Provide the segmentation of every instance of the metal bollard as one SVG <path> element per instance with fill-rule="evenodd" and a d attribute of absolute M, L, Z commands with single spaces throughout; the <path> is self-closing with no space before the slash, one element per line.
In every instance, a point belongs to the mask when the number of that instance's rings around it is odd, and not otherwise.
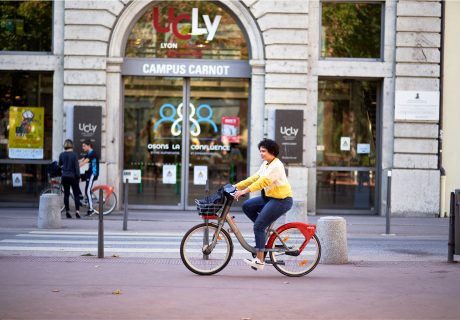
<path fill-rule="evenodd" d="M 126 231 L 127 231 L 128 217 L 128 189 L 129 191 L 128 185 L 129 185 L 126 181 L 124 184 L 124 206 L 123 225 L 123 230 Z"/>
<path fill-rule="evenodd" d="M 103 216 L 103 191 L 101 188 L 99 191 L 99 214 L 98 235 L 98 258 L 104 258 L 104 237 Z"/>
<path fill-rule="evenodd" d="M 387 179 L 387 198 L 386 217 L 386 234 L 389 235 L 390 233 L 390 225 L 391 205 L 391 181 L 392 171 L 390 170 L 388 170 Z"/>
<path fill-rule="evenodd" d="M 454 258 L 455 240 L 454 236 L 455 212 L 455 193 L 451 191 L 450 204 L 450 210 L 449 227 L 448 248 L 448 262 L 454 262 Z"/>

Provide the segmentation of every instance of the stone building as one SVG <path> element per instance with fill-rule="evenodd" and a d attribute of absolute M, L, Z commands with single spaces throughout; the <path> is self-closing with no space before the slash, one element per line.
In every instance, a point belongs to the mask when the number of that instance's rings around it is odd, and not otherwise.
<path fill-rule="evenodd" d="M 193 198 L 202 196 L 207 179 L 212 189 L 226 182 L 235 182 L 256 171 L 261 163 L 256 144 L 265 137 L 276 138 L 281 145 L 281 159 L 285 161 L 298 205 L 310 214 L 385 214 L 387 201 L 391 196 L 391 212 L 396 215 L 432 216 L 439 214 L 440 196 L 439 126 L 442 1 L 310 1 L 306 0 L 146 1 L 66 1 L 54 1 L 50 9 L 48 48 L 3 48 L 0 55 L 1 95 L 5 97 L 0 106 L 6 130 L 2 138 L 0 162 L 0 205 L 37 204 L 39 192 L 46 181 L 46 164 L 58 157 L 64 138 L 95 138 L 101 158 L 101 182 L 114 185 L 118 193 L 122 192 L 122 169 L 139 169 L 142 173 L 142 185 L 130 185 L 130 202 L 134 208 L 185 210 L 194 208 Z M 44 111 L 44 134 L 37 146 L 23 146 L 11 140 L 13 121 L 27 107 L 42 107 Z M 1 27 L 13 34 L 28 32 L 27 18 L 12 14 Z M 100 139 L 82 128 L 99 128 Z M 389 171 L 391 175 L 391 195 L 386 194 Z"/>

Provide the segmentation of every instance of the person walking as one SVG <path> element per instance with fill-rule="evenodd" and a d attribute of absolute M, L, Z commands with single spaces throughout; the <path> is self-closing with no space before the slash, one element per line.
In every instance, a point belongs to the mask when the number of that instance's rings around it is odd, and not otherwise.
<path fill-rule="evenodd" d="M 87 199 L 88 205 L 88 210 L 86 216 L 90 216 L 94 214 L 93 202 L 92 201 L 91 192 L 93 185 L 94 181 L 98 179 L 99 171 L 99 159 L 97 154 L 93 148 L 91 141 L 85 140 L 82 144 L 82 148 L 86 154 L 80 162 L 80 167 L 84 166 L 84 165 L 88 164 L 88 169 L 84 172 L 84 177 L 86 181 L 85 190 L 85 195 Z"/>
<path fill-rule="evenodd" d="M 265 263 L 265 256 L 266 228 L 290 209 L 293 205 L 292 192 L 291 187 L 287 179 L 284 165 L 277 157 L 279 153 L 279 146 L 275 141 L 268 139 L 264 139 L 258 145 L 259 152 L 263 162 L 257 173 L 234 185 L 237 190 L 233 196 L 237 200 L 242 196 L 251 192 L 261 191 L 263 195 L 246 200 L 242 207 L 243 211 L 254 224 L 253 228 L 255 237 L 256 249 L 256 257 L 252 259 L 244 259 L 243 261 L 254 269 L 259 270 L 263 270 Z"/>
<path fill-rule="evenodd" d="M 80 219 L 79 210 L 80 205 L 79 194 L 80 194 L 79 185 L 80 174 L 78 158 L 77 154 L 73 150 L 73 144 L 72 140 L 68 139 L 64 141 L 64 151 L 59 156 L 59 161 L 58 163 L 61 168 L 62 174 L 61 182 L 63 186 L 64 190 L 64 202 L 66 214 L 67 218 L 71 219 L 72 217 L 70 213 L 69 204 L 70 189 L 71 187 L 74 195 L 75 208 L 76 208 L 75 214 L 76 218 Z"/>

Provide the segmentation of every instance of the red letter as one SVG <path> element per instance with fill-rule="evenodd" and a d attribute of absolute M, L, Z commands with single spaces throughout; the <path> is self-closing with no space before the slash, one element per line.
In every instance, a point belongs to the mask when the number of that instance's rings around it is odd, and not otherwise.
<path fill-rule="evenodd" d="M 183 40 L 188 40 L 192 37 L 191 36 L 190 34 L 185 35 L 180 33 L 178 30 L 178 24 L 179 22 L 184 20 L 191 21 L 191 18 L 189 14 L 180 14 L 180 15 L 176 17 L 173 23 L 173 32 L 176 37 Z"/>
<path fill-rule="evenodd" d="M 165 27 L 161 27 L 159 23 L 159 9 L 158 7 L 154 7 L 153 10 L 153 25 L 156 30 L 161 33 L 169 32 L 170 30 L 170 23 L 173 21 L 174 17 L 174 8 L 169 8 L 168 21 L 167 26 Z"/>

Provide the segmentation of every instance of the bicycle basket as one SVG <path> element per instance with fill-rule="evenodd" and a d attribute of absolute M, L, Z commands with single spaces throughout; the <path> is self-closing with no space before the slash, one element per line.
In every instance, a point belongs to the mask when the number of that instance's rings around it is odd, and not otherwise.
<path fill-rule="evenodd" d="M 195 201 L 199 215 L 204 216 L 217 216 L 217 213 L 223 208 L 223 204 L 206 203 L 199 200 L 195 200 Z"/>

